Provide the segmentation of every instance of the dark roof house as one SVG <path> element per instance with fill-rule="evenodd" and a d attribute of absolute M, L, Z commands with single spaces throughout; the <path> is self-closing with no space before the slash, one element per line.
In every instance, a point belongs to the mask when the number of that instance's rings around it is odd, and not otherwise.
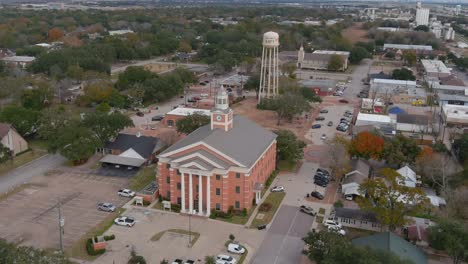
<path fill-rule="evenodd" d="M 421 250 L 417 247 L 398 236 L 390 232 L 386 232 L 382 233 L 379 233 L 365 237 L 356 238 L 351 241 L 355 245 L 368 247 L 373 249 L 382 250 L 387 252 L 391 252 L 399 256 L 403 260 L 409 260 L 416 264 L 427 264 L 428 262 L 426 254 Z"/>

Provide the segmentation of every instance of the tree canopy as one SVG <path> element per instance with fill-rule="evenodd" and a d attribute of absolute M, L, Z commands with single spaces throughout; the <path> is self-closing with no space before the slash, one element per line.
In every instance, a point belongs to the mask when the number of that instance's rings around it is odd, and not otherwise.
<path fill-rule="evenodd" d="M 186 116 L 182 119 L 178 120 L 176 124 L 177 132 L 182 133 L 189 134 L 191 133 L 200 127 L 201 127 L 210 123 L 210 117 L 202 114 L 194 113 L 194 114 Z"/>
<path fill-rule="evenodd" d="M 394 69 L 392 75 L 393 79 L 400 80 L 416 80 L 416 78 L 411 70 L 410 70 L 406 68 L 403 68 L 399 69 Z"/>
<path fill-rule="evenodd" d="M 303 155 L 303 150 L 306 145 L 303 141 L 298 139 L 294 133 L 288 130 L 279 130 L 274 132 L 277 134 L 277 160 L 284 160 L 290 162 L 296 162 L 301 159 L 302 159 Z"/>
<path fill-rule="evenodd" d="M 463 226 L 463 224 L 453 220 L 447 219 L 439 219 L 437 225 L 428 227 L 428 239 L 431 246 L 432 247 L 438 250 L 443 250 L 447 252 L 452 258 L 454 264 L 462 263 L 464 261 L 468 261 L 468 234 L 467 230 Z"/>
<path fill-rule="evenodd" d="M 57 264 L 67 264 L 71 263 L 63 254 L 53 253 L 44 250 L 36 249 L 29 247 L 18 247 L 13 244 L 9 243 L 2 239 L 0 239 L 0 263 L 5 263 L 28 264 L 32 263 Z"/>
<path fill-rule="evenodd" d="M 328 65 L 328 70 L 333 71 L 342 71 L 343 69 L 344 64 L 344 60 L 342 56 L 335 54 L 331 56 Z"/>
<path fill-rule="evenodd" d="M 94 113 L 87 113 L 84 118 L 82 122 L 83 126 L 89 129 L 99 141 L 100 145 L 104 144 L 112 138 L 115 138 L 122 129 L 126 127 L 134 127 L 133 121 L 129 117 L 122 114 L 118 112 L 110 114 L 105 113 L 101 112 L 96 112 Z"/>
<path fill-rule="evenodd" d="M 40 116 L 40 112 L 22 107 L 16 106 L 6 106 L 0 113 L 0 121 L 8 123 L 13 125 L 20 135 L 24 136 L 34 133 L 36 128 L 37 128 L 39 116 Z"/>
<path fill-rule="evenodd" d="M 378 135 L 368 131 L 364 131 L 359 133 L 358 133 L 356 137 L 352 140 L 349 146 L 349 151 L 350 155 L 364 158 L 365 159 L 375 159 L 379 160 L 382 159 L 383 152 L 384 148 L 384 139 Z"/>
<path fill-rule="evenodd" d="M 380 177 L 376 177 L 371 179 L 365 179 L 359 188 L 361 193 L 365 193 L 367 197 L 358 197 L 357 202 L 360 208 L 366 211 L 374 213 L 379 222 L 383 225 L 388 225 L 389 229 L 392 231 L 399 227 L 404 225 L 406 221 L 405 216 L 410 213 L 416 213 L 421 211 L 427 204 L 427 199 L 422 189 L 407 187 L 404 185 L 400 185 L 400 183 L 403 179 L 399 173 L 392 169 L 388 168 L 383 168 L 379 173 Z"/>

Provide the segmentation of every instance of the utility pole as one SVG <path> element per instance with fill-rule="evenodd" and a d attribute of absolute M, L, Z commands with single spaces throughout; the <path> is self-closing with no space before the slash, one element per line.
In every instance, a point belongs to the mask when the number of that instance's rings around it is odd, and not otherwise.
<path fill-rule="evenodd" d="M 61 210 L 61 202 L 59 199 L 58 205 L 59 221 L 60 245 L 60 249 L 62 253 L 64 252 L 63 245 L 63 241 L 64 227 L 64 223 L 65 219 L 62 217 Z"/>

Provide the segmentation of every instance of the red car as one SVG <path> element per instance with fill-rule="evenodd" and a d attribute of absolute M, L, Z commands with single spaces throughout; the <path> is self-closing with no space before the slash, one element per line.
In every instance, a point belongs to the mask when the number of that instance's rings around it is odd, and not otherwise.
<path fill-rule="evenodd" d="M 339 102 L 342 103 L 349 103 L 349 101 L 345 99 L 340 99 Z"/>

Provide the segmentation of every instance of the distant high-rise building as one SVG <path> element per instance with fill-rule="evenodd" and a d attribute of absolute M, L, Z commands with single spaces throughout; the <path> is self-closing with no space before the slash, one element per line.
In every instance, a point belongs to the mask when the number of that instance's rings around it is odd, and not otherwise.
<path fill-rule="evenodd" d="M 461 5 L 456 5 L 455 10 L 455 15 L 459 16 L 458 15 L 460 14 L 461 10 Z"/>
<path fill-rule="evenodd" d="M 424 25 L 429 25 L 429 11 L 431 11 L 427 8 L 422 8 L 421 2 L 419 2 L 417 3 L 416 14 L 416 24 L 417 26 Z"/>
<path fill-rule="evenodd" d="M 270 98 L 275 97 L 278 93 L 279 70 L 278 69 L 278 57 L 279 37 L 278 33 L 269 31 L 271 32 L 266 32 L 263 36 L 263 45 L 262 60 L 260 78 L 259 97 L 259 101 L 264 98 Z"/>

